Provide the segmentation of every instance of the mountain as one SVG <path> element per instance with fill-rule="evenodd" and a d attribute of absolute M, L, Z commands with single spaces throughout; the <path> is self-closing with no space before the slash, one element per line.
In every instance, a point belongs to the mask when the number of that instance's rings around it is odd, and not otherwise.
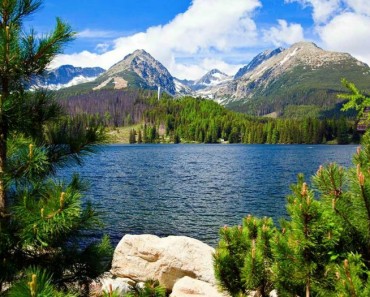
<path fill-rule="evenodd" d="M 224 73 L 217 69 L 212 69 L 200 78 L 201 79 L 195 80 L 188 80 L 184 79 L 184 80 L 177 79 L 177 81 L 183 85 L 188 87 L 188 91 L 190 89 L 192 93 L 197 93 L 197 91 L 215 86 L 224 83 L 225 81 L 229 81 L 233 78 Z M 201 91 L 198 95 L 202 93 Z"/>
<path fill-rule="evenodd" d="M 186 80 L 182 80 L 175 78 L 174 79 L 175 87 L 177 96 L 188 95 L 195 95 L 195 93 L 192 88 L 194 81 Z"/>
<path fill-rule="evenodd" d="M 199 79 L 194 82 L 194 85 L 193 89 L 197 90 L 206 88 L 208 87 L 217 85 L 226 81 L 228 81 L 232 80 L 232 77 L 224 73 L 217 69 L 213 69 L 207 73 Z"/>
<path fill-rule="evenodd" d="M 237 78 L 215 89 L 211 95 L 213 99 L 232 109 L 253 114 L 262 115 L 272 113 L 283 114 L 286 107 L 293 105 L 302 105 L 310 107 L 315 106 L 321 108 L 334 107 L 338 103 L 337 94 L 343 91 L 339 80 L 344 77 L 355 82 L 360 89 L 369 89 L 370 77 L 370 69 L 368 65 L 356 59 L 349 54 L 326 51 L 309 42 L 299 42 L 284 50 L 277 49 L 278 53 L 259 64 L 252 70 L 245 71 L 241 69 L 238 73 Z"/>
<path fill-rule="evenodd" d="M 252 71 L 264 62 L 274 56 L 280 54 L 283 50 L 284 52 L 284 48 L 280 47 L 279 48 L 272 50 L 267 50 L 259 54 L 251 60 L 251 62 L 247 64 L 247 65 L 243 67 L 235 74 L 234 79 L 237 79 L 243 76 L 247 73 Z"/>
<path fill-rule="evenodd" d="M 50 89 L 56 90 L 64 88 L 83 83 L 94 80 L 101 74 L 105 71 L 103 68 L 97 67 L 81 68 L 83 67 L 75 67 L 71 65 L 64 65 L 49 71 L 43 76 L 40 76 L 32 80 L 31 85 L 35 85 L 44 87 L 48 87 Z"/>
<path fill-rule="evenodd" d="M 163 90 L 172 95 L 176 95 L 176 87 L 174 79 L 167 69 L 158 61 L 153 58 L 150 54 L 143 50 L 137 50 L 128 55 L 122 60 L 114 65 L 110 68 L 96 80 L 95 79 L 93 89 L 96 90 L 107 87 L 107 88 L 111 87 L 115 89 L 122 89 L 127 87 L 131 87 L 145 89 L 157 89 L 159 86 Z"/>
<path fill-rule="evenodd" d="M 144 50 L 137 50 L 125 57 L 93 81 L 66 89 L 66 94 L 80 90 L 88 91 L 110 89 L 148 89 L 155 90 L 159 87 L 163 91 L 172 96 L 180 96 L 187 95 L 198 96 L 214 100 L 230 109 L 255 115 L 264 115 L 272 113 L 278 116 L 323 116 L 323 112 L 337 112 L 340 101 L 336 95 L 346 90 L 342 88 L 340 81 L 343 77 L 354 82 L 362 91 L 370 90 L 370 69 L 368 65 L 357 60 L 349 54 L 326 51 L 309 42 L 299 42 L 286 49 L 279 48 L 262 52 L 253 59 L 250 63 L 239 70 L 234 77 L 229 76 L 216 69 L 210 71 L 197 80 L 181 80 L 173 77 L 165 67 Z"/>

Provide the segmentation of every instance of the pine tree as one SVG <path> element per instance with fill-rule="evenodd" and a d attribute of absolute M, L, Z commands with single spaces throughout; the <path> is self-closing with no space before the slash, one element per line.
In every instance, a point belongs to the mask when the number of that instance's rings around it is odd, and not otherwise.
<path fill-rule="evenodd" d="M 288 202 L 287 207 L 290 220 L 281 222 L 282 231 L 277 233 L 272 243 L 272 250 L 275 262 L 273 267 L 275 282 L 275 286 L 281 296 L 289 296 L 292 294 L 309 297 L 310 296 L 324 290 L 327 285 L 329 292 L 331 288 L 330 284 L 325 283 L 326 268 L 330 261 L 330 252 L 335 250 L 338 240 L 337 231 L 332 211 L 327 211 L 324 205 L 314 198 L 314 193 L 303 180 L 303 176 L 300 176 L 297 185 L 292 186 L 293 194 L 288 197 Z"/>
<path fill-rule="evenodd" d="M 141 129 L 139 129 L 138 136 L 138 141 L 137 141 L 140 145 L 143 141 L 142 138 L 142 134 Z"/>
<path fill-rule="evenodd" d="M 267 218 L 260 219 L 249 216 L 243 220 L 243 225 L 231 227 L 226 226 L 220 230 L 220 240 L 214 256 L 214 265 L 216 277 L 222 287 L 234 296 L 240 296 L 240 294 L 249 293 L 256 290 L 256 296 L 267 297 L 272 289 L 271 274 L 272 257 L 270 245 L 270 239 L 274 232 L 273 221 Z"/>
<path fill-rule="evenodd" d="M 96 227 L 99 222 L 95 211 L 90 202 L 82 200 L 82 193 L 86 190 L 86 186 L 77 176 L 73 176 L 69 182 L 59 181 L 55 175 L 57 169 L 69 164 L 81 164 L 82 156 L 94 150 L 94 144 L 101 142 L 104 137 L 103 129 L 95 122 L 81 117 L 69 118 L 64 115 L 60 106 L 54 101 L 49 92 L 40 89 L 32 92 L 26 90 L 33 77 L 43 74 L 47 66 L 62 49 L 65 44 L 73 38 L 74 34 L 70 27 L 59 19 L 53 32 L 42 38 L 36 32 L 24 33 L 23 22 L 26 17 L 34 13 L 40 6 L 43 1 L 31 0 L 5 0 L 0 2 L 0 162 L 0 289 L 4 283 L 22 275 L 22 271 L 28 267 L 36 265 L 49 271 L 53 278 L 52 282 L 61 286 L 67 282 L 86 281 L 88 277 L 95 277 L 104 269 L 106 262 L 100 261 L 112 252 L 108 237 L 104 237 L 100 243 L 86 243 L 86 247 L 81 247 L 80 242 L 85 230 Z"/>
<path fill-rule="evenodd" d="M 215 265 L 216 275 L 222 287 L 234 296 L 245 294 L 249 289 L 246 284 L 251 284 L 260 296 L 258 280 L 259 271 L 262 264 L 271 263 L 271 269 L 267 269 L 266 279 L 271 280 L 271 287 L 277 289 L 278 296 L 369 296 L 370 290 L 370 130 L 362 138 L 362 147 L 359 147 L 353 159 L 354 167 L 346 170 L 334 163 L 326 166 L 321 166 L 312 180 L 312 188 L 305 182 L 303 176 L 299 176 L 297 184 L 292 186 L 292 195 L 288 196 L 287 207 L 289 218 L 280 222 L 280 231 L 275 231 L 270 238 L 269 244 L 265 244 L 266 254 L 271 256 L 262 261 L 258 261 L 257 243 L 253 245 L 253 238 L 259 237 L 252 237 L 252 245 L 248 244 L 248 236 L 242 237 L 243 233 L 237 232 L 238 227 L 230 227 L 222 229 L 220 233 L 220 242 L 215 255 Z M 248 263 L 257 263 L 246 268 L 242 267 Z M 325 124 L 334 127 L 335 121 Z M 360 105 L 364 102 L 352 102 Z M 283 128 L 282 133 L 288 133 Z M 255 252 L 252 246 L 256 246 Z"/>
<path fill-rule="evenodd" d="M 129 143 L 132 144 L 136 143 L 136 131 L 133 129 L 131 129 L 129 133 Z"/>

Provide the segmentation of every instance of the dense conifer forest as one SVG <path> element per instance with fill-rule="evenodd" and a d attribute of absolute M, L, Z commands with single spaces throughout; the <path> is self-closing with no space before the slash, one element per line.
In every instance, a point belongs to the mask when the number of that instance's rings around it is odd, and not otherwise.
<path fill-rule="evenodd" d="M 102 90 L 98 92 L 89 92 L 61 97 L 60 102 L 66 109 L 71 116 L 85 114 L 86 118 L 94 118 L 107 127 L 114 127 L 127 126 L 140 124 L 141 128 L 132 129 L 130 133 L 130 143 L 188 142 L 207 143 L 217 143 L 221 142 L 257 144 L 313 144 L 332 143 L 345 144 L 359 141 L 359 136 L 354 128 L 354 122 L 344 117 L 336 117 L 319 119 L 309 114 L 305 117 L 301 114 L 293 113 L 291 118 L 283 118 L 253 117 L 248 115 L 231 111 L 210 100 L 190 97 L 175 99 L 163 93 L 159 101 L 156 94 L 150 91 L 138 90 L 119 91 L 115 90 Z"/>

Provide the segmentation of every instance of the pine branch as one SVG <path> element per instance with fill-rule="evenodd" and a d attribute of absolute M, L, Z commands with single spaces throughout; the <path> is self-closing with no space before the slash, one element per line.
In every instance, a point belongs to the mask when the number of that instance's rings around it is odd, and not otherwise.
<path fill-rule="evenodd" d="M 35 52 L 29 55 L 23 62 L 23 66 L 26 70 L 25 74 L 28 76 L 32 74 L 42 74 L 45 68 L 51 61 L 53 57 L 57 54 L 61 52 L 63 46 L 68 42 L 73 41 L 75 33 L 72 31 L 71 27 L 57 18 L 57 24 L 55 29 L 53 33 L 43 39 L 38 39 L 37 44 L 38 42 L 37 49 L 35 44 L 35 39 L 33 36 L 30 40 L 24 39 L 29 42 L 28 44 L 28 49 L 35 49 Z"/>

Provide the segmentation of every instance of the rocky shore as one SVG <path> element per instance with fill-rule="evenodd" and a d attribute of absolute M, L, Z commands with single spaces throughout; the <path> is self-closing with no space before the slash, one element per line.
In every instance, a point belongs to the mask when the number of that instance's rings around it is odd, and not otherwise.
<path fill-rule="evenodd" d="M 111 269 L 92 284 L 93 288 L 93 295 L 98 295 L 103 291 L 108 291 L 110 287 L 121 292 L 126 292 L 131 284 L 143 282 L 149 279 L 157 280 L 171 293 L 169 297 L 199 297 L 203 296 L 212 297 L 225 297 L 230 296 L 224 292 L 220 292 L 216 285 L 216 281 L 213 268 L 213 257 L 214 249 L 201 241 L 191 238 L 183 236 L 170 236 L 163 238 L 158 237 L 154 235 L 125 235 L 121 240 L 117 246 L 114 253 Z"/>

